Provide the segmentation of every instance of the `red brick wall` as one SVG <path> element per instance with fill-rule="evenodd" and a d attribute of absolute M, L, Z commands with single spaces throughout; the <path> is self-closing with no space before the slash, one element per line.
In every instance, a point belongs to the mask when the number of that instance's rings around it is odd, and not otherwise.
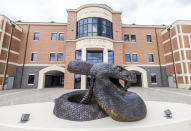
<path fill-rule="evenodd" d="M 75 39 L 76 37 L 76 28 L 77 16 L 76 12 L 70 11 L 68 11 L 68 21 L 66 33 L 66 39 Z"/>
<path fill-rule="evenodd" d="M 123 36 L 124 38 L 124 34 L 129 34 L 130 37 L 132 33 L 136 35 L 136 42 L 128 42 L 124 43 L 124 53 L 131 53 L 129 54 L 137 53 L 138 58 L 138 62 L 136 63 L 127 63 L 130 64 L 142 64 L 140 65 L 147 64 L 153 65 L 155 64 L 159 64 L 159 60 L 157 43 L 156 39 L 155 28 L 137 27 L 123 27 Z M 161 59 L 161 61 L 164 65 L 164 50 L 162 46 L 159 46 L 159 51 Z M 162 37 L 160 33 L 162 29 L 157 29 L 158 39 L 158 44 L 161 45 L 162 43 Z M 148 54 L 150 54 L 151 52 L 154 56 L 154 62 L 149 62 Z M 147 42 L 147 34 L 150 34 L 152 38 L 152 42 Z M 125 60 L 124 63 L 125 65 Z"/>

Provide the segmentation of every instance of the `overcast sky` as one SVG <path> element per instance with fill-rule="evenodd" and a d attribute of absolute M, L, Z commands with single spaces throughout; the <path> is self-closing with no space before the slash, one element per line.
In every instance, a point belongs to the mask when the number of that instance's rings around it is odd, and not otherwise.
<path fill-rule="evenodd" d="M 172 24 L 176 20 L 191 20 L 191 0 L 0 0 L 0 14 L 4 14 L 12 20 L 16 21 L 18 20 L 30 22 L 48 22 L 53 21 L 58 22 L 62 22 L 67 23 L 67 14 L 66 9 L 75 9 L 82 5 L 91 3 L 106 4 L 115 10 L 122 11 L 122 23 L 125 24 L 132 24 L 132 23 L 144 25 L 157 25 L 166 24 L 164 25 Z"/>

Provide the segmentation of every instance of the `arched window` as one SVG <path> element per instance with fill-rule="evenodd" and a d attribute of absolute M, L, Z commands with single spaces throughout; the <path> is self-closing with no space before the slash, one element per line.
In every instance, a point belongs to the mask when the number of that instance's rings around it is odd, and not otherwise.
<path fill-rule="evenodd" d="M 101 36 L 106 37 L 112 39 L 113 39 L 113 29 L 112 22 L 109 21 L 103 18 L 91 17 L 87 18 L 85 18 L 78 21 L 77 23 L 77 27 L 76 38 L 79 38 L 89 36 Z"/>

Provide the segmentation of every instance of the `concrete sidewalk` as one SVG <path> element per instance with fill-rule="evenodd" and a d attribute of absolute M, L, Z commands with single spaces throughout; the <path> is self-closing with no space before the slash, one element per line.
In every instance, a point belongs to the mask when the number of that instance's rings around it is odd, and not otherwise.
<path fill-rule="evenodd" d="M 40 89 L 16 89 L 10 90 L 0 91 L 0 106 L 12 105 L 21 104 L 32 103 L 47 102 L 54 101 L 54 99 L 65 93 L 72 91 L 74 90 L 65 90 L 62 88 L 45 88 L 45 89 L 38 90 Z M 157 88 L 159 87 L 151 88 L 147 88 L 133 87 L 128 90 L 131 91 L 135 92 L 138 94 L 145 100 L 150 101 L 160 101 L 171 102 L 184 103 L 191 104 L 191 90 L 182 89 L 170 88 Z"/>

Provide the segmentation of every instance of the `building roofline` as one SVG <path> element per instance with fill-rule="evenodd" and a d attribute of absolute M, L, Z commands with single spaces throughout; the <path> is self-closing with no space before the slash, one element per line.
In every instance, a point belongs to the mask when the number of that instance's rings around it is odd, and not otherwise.
<path fill-rule="evenodd" d="M 13 21 L 6 16 L 2 14 L 0 14 L 0 17 L 3 17 L 8 20 L 10 24 L 14 24 L 16 28 L 22 32 L 22 27 L 21 27 L 18 25 L 17 24 L 15 21 Z"/>
<path fill-rule="evenodd" d="M 67 23 L 55 22 L 14 22 L 19 25 L 25 24 L 38 25 L 67 25 Z"/>
<path fill-rule="evenodd" d="M 116 11 L 112 9 L 112 8 L 105 4 L 97 4 L 91 3 L 93 4 L 86 4 L 81 6 L 76 9 L 65 9 L 68 11 L 72 11 L 77 12 L 85 8 L 90 7 L 100 7 L 105 9 L 111 12 L 112 13 L 120 13 L 121 15 L 122 11 Z"/>
<path fill-rule="evenodd" d="M 176 21 L 171 24 L 171 25 L 180 24 L 186 24 L 191 25 L 191 20 L 176 20 Z"/>
<path fill-rule="evenodd" d="M 134 28 L 138 27 L 136 28 L 148 27 L 153 28 L 154 27 L 161 28 L 165 28 L 169 26 L 167 25 L 141 25 L 127 24 L 122 24 L 122 27 L 136 27 Z"/>

